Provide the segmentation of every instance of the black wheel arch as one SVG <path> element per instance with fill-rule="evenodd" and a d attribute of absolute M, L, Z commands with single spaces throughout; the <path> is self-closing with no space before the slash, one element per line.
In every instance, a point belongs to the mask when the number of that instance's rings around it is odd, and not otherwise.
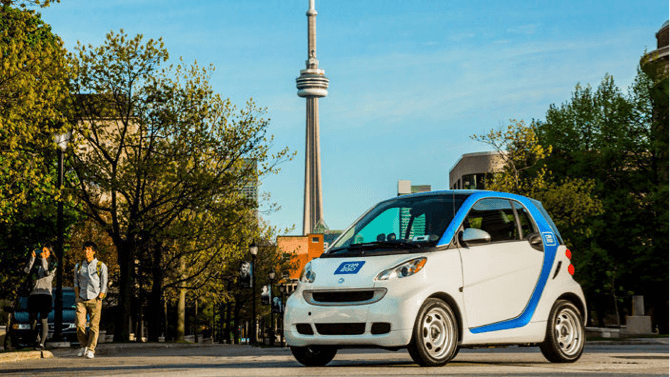
<path fill-rule="evenodd" d="M 459 307 L 455 299 L 450 295 L 444 292 L 436 292 L 427 298 L 435 298 L 440 299 L 445 302 L 450 306 L 453 311 L 456 318 L 457 323 L 459 331 L 458 334 L 458 338 L 459 344 L 462 340 L 463 334 L 463 321 L 461 312 Z"/>
<path fill-rule="evenodd" d="M 561 300 L 566 300 L 570 302 L 576 306 L 579 311 L 583 321 L 585 326 L 588 320 L 587 316 L 587 312 L 586 305 L 580 297 L 573 293 L 567 292 L 558 297 L 555 302 Z"/>

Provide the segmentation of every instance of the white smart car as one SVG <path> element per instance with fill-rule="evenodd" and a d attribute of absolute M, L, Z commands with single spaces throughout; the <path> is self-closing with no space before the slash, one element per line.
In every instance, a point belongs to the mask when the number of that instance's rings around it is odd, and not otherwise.
<path fill-rule="evenodd" d="M 368 211 L 344 232 L 323 255 L 305 265 L 297 290 L 287 300 L 285 315 L 285 336 L 295 358 L 304 365 L 319 366 L 330 362 L 340 347 L 379 347 L 389 349 L 407 348 L 414 361 L 423 366 L 442 366 L 457 354 L 459 348 L 498 344 L 538 344 L 545 357 L 552 362 L 574 362 L 582 355 L 585 338 L 584 333 L 586 306 L 582 289 L 572 276 L 574 272 L 570 254 L 550 217 L 539 202 L 522 196 L 488 191 L 442 191 L 401 196 L 381 202 Z"/>

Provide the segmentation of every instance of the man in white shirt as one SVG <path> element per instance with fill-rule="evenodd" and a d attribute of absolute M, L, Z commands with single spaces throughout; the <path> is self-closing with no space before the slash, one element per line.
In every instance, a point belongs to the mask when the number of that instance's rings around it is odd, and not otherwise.
<path fill-rule="evenodd" d="M 97 247 L 94 242 L 88 241 L 84 245 L 85 260 L 75 265 L 74 278 L 74 285 L 76 300 L 76 322 L 78 339 L 82 347 L 77 356 L 85 356 L 90 359 L 94 358 L 95 349 L 98 339 L 102 302 L 107 292 L 108 275 L 107 266 L 96 259 Z M 86 331 L 86 324 L 87 314 L 89 318 L 89 331 L 87 335 Z"/>

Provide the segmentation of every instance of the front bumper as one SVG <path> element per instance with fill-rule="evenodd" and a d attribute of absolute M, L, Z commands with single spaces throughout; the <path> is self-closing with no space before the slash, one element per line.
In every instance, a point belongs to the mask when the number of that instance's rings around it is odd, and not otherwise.
<path fill-rule="evenodd" d="M 319 345 L 342 346 L 371 346 L 391 348 L 403 347 L 410 343 L 415 317 L 423 300 L 419 300 L 405 287 L 396 289 L 389 289 L 382 299 L 372 303 L 349 305 L 345 304 L 324 306 L 311 304 L 304 297 L 310 298 L 309 294 L 303 295 L 304 290 L 300 289 L 290 296 L 286 306 L 284 335 L 289 346 L 308 346 Z"/>
<path fill-rule="evenodd" d="M 30 330 L 30 324 L 13 324 L 18 328 L 13 328 L 9 329 L 7 336 L 9 336 L 14 347 L 29 346 L 33 346 L 36 340 L 36 336 L 41 333 L 41 325 L 38 325 L 37 329 L 33 331 Z M 64 338 L 71 343 L 78 343 L 75 324 L 64 324 L 62 332 Z M 47 337 L 47 342 L 51 341 L 53 337 L 53 325 L 50 325 Z"/>

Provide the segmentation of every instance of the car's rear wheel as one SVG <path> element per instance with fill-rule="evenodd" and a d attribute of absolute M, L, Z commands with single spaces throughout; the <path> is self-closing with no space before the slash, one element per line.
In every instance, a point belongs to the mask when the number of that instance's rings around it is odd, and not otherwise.
<path fill-rule="evenodd" d="M 444 365 L 455 356 L 458 348 L 459 327 L 453 311 L 449 305 L 440 299 L 430 298 L 424 302 L 417 316 L 414 327 L 412 339 L 408 347 L 409 354 L 415 362 L 422 366 L 440 366 Z"/>
<path fill-rule="evenodd" d="M 582 315 L 575 305 L 569 301 L 565 300 L 558 300 L 554 305 L 550 314 L 547 326 L 545 341 L 540 346 L 541 351 L 547 360 L 556 363 L 569 363 L 577 361 L 581 356 L 584 347 L 585 337 L 584 323 Z"/>
<path fill-rule="evenodd" d="M 293 355 L 297 361 L 306 366 L 323 366 L 329 363 L 335 356 L 337 352 L 337 348 L 328 346 L 315 346 L 297 347 L 291 346 L 290 348 Z"/>

